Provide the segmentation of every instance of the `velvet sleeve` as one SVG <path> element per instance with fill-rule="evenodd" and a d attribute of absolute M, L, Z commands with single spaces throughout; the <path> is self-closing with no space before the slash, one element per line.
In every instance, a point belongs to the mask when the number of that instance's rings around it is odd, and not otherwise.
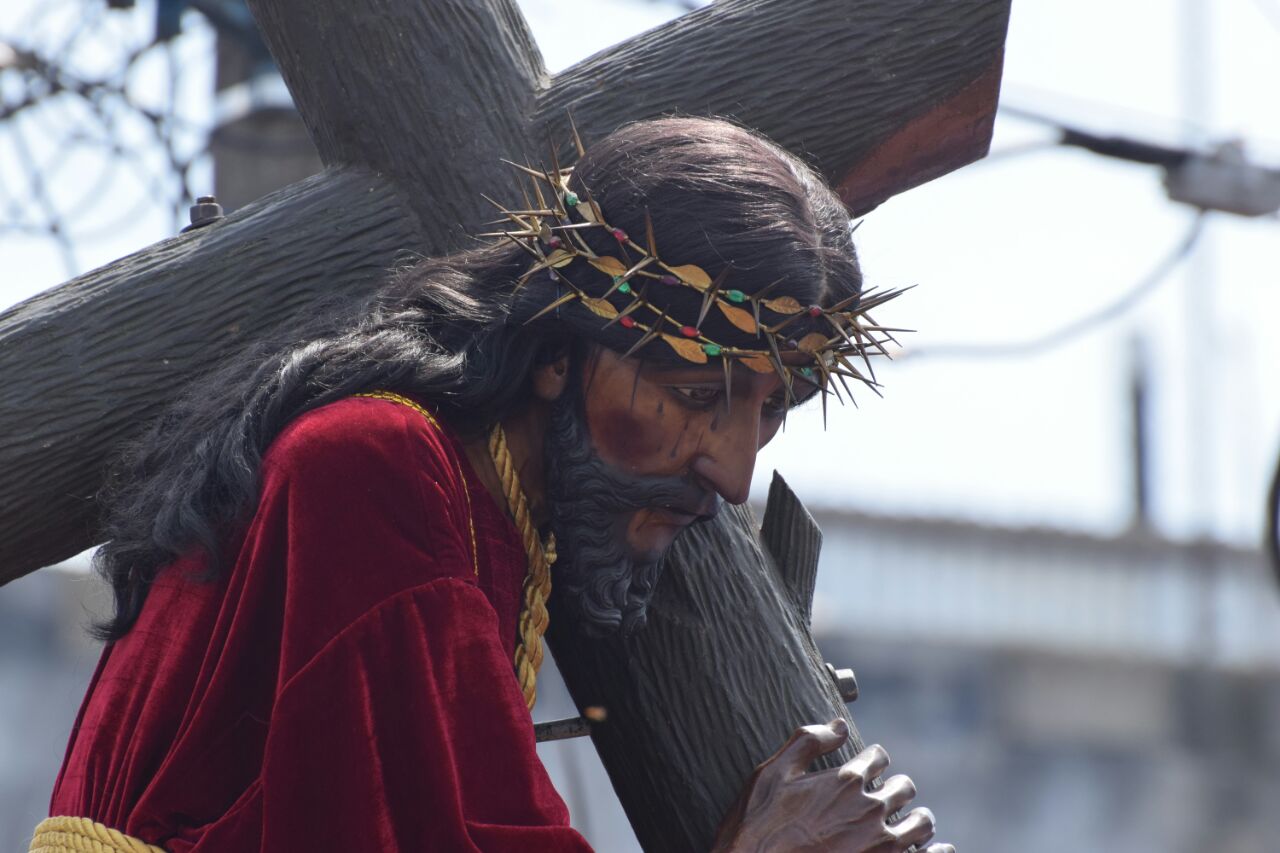
<path fill-rule="evenodd" d="M 479 571 L 474 535 L 472 502 L 485 497 L 471 494 L 460 467 L 459 452 L 440 428 L 409 407 L 384 400 L 351 398 L 316 410 L 296 420 L 277 438 L 264 460 L 262 499 L 241 556 L 255 566 L 284 567 L 279 683 L 284 684 L 334 636 L 373 607 L 401 591 L 444 576 L 476 581 Z"/>
<path fill-rule="evenodd" d="M 301 417 L 276 443 L 266 461 L 262 521 L 271 531 L 282 531 L 286 586 L 277 692 L 263 755 L 261 786 L 262 851 L 586 850 L 536 754 L 533 730 L 492 603 L 479 584 L 493 567 L 478 564 L 474 504 L 491 499 L 468 484 L 459 448 L 437 425 L 407 405 L 372 399 L 349 399 Z M 250 540 L 253 551 L 267 546 L 268 537 Z"/>
<path fill-rule="evenodd" d="M 263 850 L 422 851 L 582 851 L 590 849 L 578 833 L 567 826 L 567 815 L 536 754 L 532 728 L 507 656 L 497 641 L 496 616 L 478 588 L 458 579 L 439 579 L 394 595 L 346 628 L 282 687 L 272 719 L 261 780 Z"/>

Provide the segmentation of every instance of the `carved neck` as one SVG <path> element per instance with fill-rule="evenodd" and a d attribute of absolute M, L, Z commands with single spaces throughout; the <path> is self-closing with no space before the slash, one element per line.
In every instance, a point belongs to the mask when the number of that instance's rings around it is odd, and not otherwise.
<path fill-rule="evenodd" d="M 502 424 L 515 468 L 528 501 L 531 516 L 536 526 L 542 526 L 547 520 L 543 451 L 550 410 L 544 402 L 533 402 L 523 410 L 503 420 Z M 499 507 L 507 507 L 502 486 L 488 449 L 488 437 L 465 442 L 464 449 L 468 459 L 489 494 Z"/>

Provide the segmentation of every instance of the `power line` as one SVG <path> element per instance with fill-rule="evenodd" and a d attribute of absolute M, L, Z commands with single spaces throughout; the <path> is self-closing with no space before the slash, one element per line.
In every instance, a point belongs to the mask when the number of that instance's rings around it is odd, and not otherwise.
<path fill-rule="evenodd" d="M 1000 163 L 1025 156 L 1029 154 L 1042 153 L 1047 151 L 1060 149 L 1062 145 L 1059 139 L 1047 139 L 1009 145 L 998 149 L 991 150 L 986 156 L 970 165 L 969 168 Z"/>
<path fill-rule="evenodd" d="M 1081 317 L 1044 335 L 1026 341 L 990 344 L 944 344 L 932 347 L 908 350 L 894 358 L 899 362 L 916 359 L 949 357 L 964 358 L 1001 358 L 1034 356 L 1059 347 L 1123 314 L 1156 289 L 1190 253 L 1202 234 L 1206 215 L 1205 211 L 1198 211 L 1183 238 L 1153 269 L 1120 297 L 1104 307 Z"/>

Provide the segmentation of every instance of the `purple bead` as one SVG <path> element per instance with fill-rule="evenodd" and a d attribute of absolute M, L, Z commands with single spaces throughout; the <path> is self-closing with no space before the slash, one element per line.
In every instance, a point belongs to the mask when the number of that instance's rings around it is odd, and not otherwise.
<path fill-rule="evenodd" d="M 677 285 L 680 283 L 680 279 L 674 275 L 668 274 L 664 274 L 659 279 L 662 284 L 667 285 Z"/>

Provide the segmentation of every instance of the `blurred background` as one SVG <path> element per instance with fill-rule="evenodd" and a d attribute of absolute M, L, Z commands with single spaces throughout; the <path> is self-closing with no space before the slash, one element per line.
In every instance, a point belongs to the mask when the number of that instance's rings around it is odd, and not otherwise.
<path fill-rule="evenodd" d="M 862 694 L 852 709 L 867 740 L 883 743 L 939 817 L 940 836 L 967 851 L 1197 851 L 1251 853 L 1276 850 L 1280 823 L 1280 597 L 1264 556 L 1267 493 L 1280 443 L 1280 97 L 1280 0 L 1016 0 L 1009 34 L 1001 109 L 990 158 L 891 200 L 864 218 L 857 237 L 869 285 L 919 285 L 880 319 L 918 330 L 880 374 L 886 398 L 860 397 L 856 408 L 799 411 L 758 462 L 759 498 L 776 467 L 814 510 L 826 535 L 814 624 L 828 661 L 857 669 Z M 7 0 L 0 10 L 0 310 L 185 227 L 194 198 L 213 194 L 228 211 L 320 168 L 290 101 L 239 0 Z M 83 628 L 109 601 L 81 557 L 0 588 L 0 849 L 23 849 L 48 797 L 97 650 Z M 701 4 L 669 0 L 523 0 L 524 13 L 553 72 Z M 638 849 L 588 742 L 544 744 L 544 757 L 579 826 L 602 852 Z M 571 715 L 572 703 L 549 675 L 537 717 Z"/>

